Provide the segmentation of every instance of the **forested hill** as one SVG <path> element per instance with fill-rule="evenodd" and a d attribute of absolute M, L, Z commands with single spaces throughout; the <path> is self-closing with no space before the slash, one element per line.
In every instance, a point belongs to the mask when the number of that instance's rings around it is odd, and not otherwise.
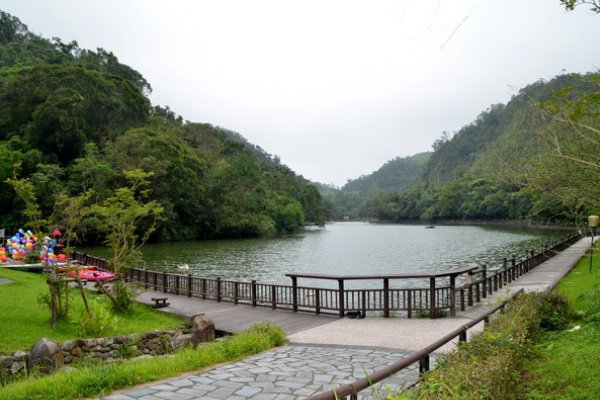
<path fill-rule="evenodd" d="M 372 197 L 379 193 L 388 192 L 401 191 L 407 188 L 417 181 L 422 176 L 423 168 L 431 156 L 431 152 L 426 152 L 403 158 L 399 157 L 387 162 L 376 171 L 368 175 L 364 175 L 356 179 L 348 181 L 341 189 L 344 192 L 359 192 L 368 197 Z"/>
<path fill-rule="evenodd" d="M 166 218 L 155 234 L 154 240 L 172 240 L 258 236 L 297 231 L 305 222 L 324 223 L 326 217 L 321 198 L 315 186 L 280 163 L 278 158 L 249 143 L 240 134 L 206 124 L 186 122 L 167 107 L 152 106 L 147 96 L 152 88 L 139 72 L 119 62 L 115 55 L 103 49 L 89 50 L 79 48 L 76 42 L 65 43 L 58 39 L 49 40 L 34 34 L 16 17 L 0 11 L 0 178 L 3 188 L 0 192 L 0 227 L 23 227 L 29 218 L 24 211 L 28 199 L 18 198 L 5 180 L 16 177 L 31 184 L 43 218 L 51 218 L 56 198 L 62 193 L 74 196 L 91 190 L 93 202 L 102 201 L 127 183 L 123 170 L 141 169 L 151 173 L 148 200 L 157 200 L 164 209 Z M 93 240 L 98 231 L 91 218 L 85 223 L 88 240 Z"/>
<path fill-rule="evenodd" d="M 559 76 L 549 81 L 539 81 L 525 87 L 506 104 L 494 104 L 453 135 L 445 133 L 433 145 L 434 151 L 423 167 L 423 175 L 411 187 L 392 193 L 381 193 L 365 204 L 355 192 L 330 192 L 325 195 L 333 216 L 388 221 L 523 220 L 527 221 L 576 223 L 600 206 L 600 142 L 597 135 L 600 110 L 600 73 L 570 74 Z"/>

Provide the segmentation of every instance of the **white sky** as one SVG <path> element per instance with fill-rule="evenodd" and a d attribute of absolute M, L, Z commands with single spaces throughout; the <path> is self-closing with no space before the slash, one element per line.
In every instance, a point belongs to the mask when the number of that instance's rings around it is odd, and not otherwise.
<path fill-rule="evenodd" d="M 295 171 L 312 180 L 343 185 L 347 179 L 370 173 L 390 159 L 427 151 L 444 130 L 455 132 L 492 104 L 506 101 L 522 87 L 539 79 L 549 79 L 564 72 L 590 72 L 600 67 L 600 17 L 582 7 L 568 14 L 557 0 L 373 0 L 369 1 L 339 0 L 161 0 L 1 0 L 0 9 L 17 16 L 30 30 L 47 38 L 58 36 L 65 42 L 77 40 L 81 48 L 102 48 L 111 51 L 124 63 L 141 72 L 153 87 L 152 103 L 167 106 L 187 120 L 209 123 L 235 131 L 276 156 Z"/>

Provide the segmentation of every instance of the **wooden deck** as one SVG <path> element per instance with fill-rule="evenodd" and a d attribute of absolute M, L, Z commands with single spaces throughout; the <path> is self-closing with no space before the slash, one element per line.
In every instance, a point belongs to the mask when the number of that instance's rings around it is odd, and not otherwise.
<path fill-rule="evenodd" d="M 269 322 L 282 326 L 288 335 L 329 323 L 338 320 L 338 316 L 328 315 L 318 315 L 279 309 L 274 310 L 264 307 L 253 307 L 249 305 L 241 304 L 236 305 L 228 302 L 217 302 L 213 300 L 203 300 L 199 298 L 176 295 L 171 293 L 165 294 L 159 291 L 148 290 L 139 295 L 137 300 L 148 305 L 153 304 L 152 297 L 168 297 L 169 306 L 158 310 L 189 317 L 199 314 L 204 314 L 213 321 L 217 330 L 232 333 L 244 330 L 258 322 Z"/>

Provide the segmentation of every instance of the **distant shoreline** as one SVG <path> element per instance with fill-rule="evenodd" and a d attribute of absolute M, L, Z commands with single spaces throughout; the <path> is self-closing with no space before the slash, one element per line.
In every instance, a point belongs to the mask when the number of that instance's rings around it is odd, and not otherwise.
<path fill-rule="evenodd" d="M 385 221 L 387 220 L 341 220 L 337 221 L 328 221 L 338 223 L 349 222 L 365 222 L 375 224 L 387 224 L 410 225 L 421 225 L 425 226 L 432 225 L 442 226 L 461 225 L 492 226 L 500 226 L 524 228 L 530 228 L 554 230 L 567 230 L 578 229 L 577 225 L 553 224 L 546 224 L 538 222 L 534 222 L 519 220 L 444 220 L 428 222 L 419 220 Z"/>

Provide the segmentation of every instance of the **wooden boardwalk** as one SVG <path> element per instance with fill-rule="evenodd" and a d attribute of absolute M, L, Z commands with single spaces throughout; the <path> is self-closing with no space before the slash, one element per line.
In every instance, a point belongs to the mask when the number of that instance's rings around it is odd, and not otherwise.
<path fill-rule="evenodd" d="M 318 315 L 299 312 L 295 313 L 290 310 L 278 309 L 274 310 L 266 307 L 253 307 L 249 305 L 241 304 L 236 305 L 228 302 L 217 302 L 213 300 L 204 300 L 200 298 L 177 295 L 171 293 L 165 294 L 159 291 L 148 290 L 138 296 L 137 300 L 146 304 L 153 304 L 152 297 L 168 297 L 169 306 L 158 310 L 189 317 L 199 314 L 204 314 L 213 321 L 217 330 L 232 333 L 238 332 L 246 329 L 258 322 L 269 322 L 282 326 L 288 335 L 323 325 L 338 320 L 339 317 L 332 315 Z"/>

